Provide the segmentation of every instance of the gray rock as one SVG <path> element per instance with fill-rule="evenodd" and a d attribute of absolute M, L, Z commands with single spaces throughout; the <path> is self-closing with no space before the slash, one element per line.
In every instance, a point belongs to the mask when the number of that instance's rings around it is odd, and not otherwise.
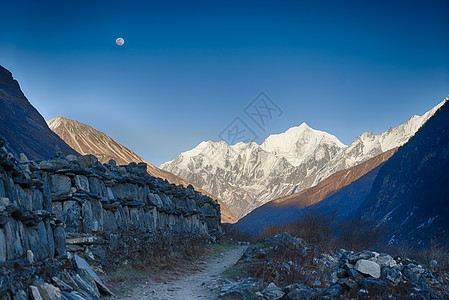
<path fill-rule="evenodd" d="M 86 192 L 90 192 L 89 185 L 89 181 L 87 177 L 83 175 L 76 175 L 75 178 L 75 185 L 78 190 L 81 190 Z"/>
<path fill-rule="evenodd" d="M 108 295 L 114 295 L 104 284 L 94 271 L 91 268 L 87 262 L 82 258 L 75 254 L 74 257 L 74 261 L 77 268 L 77 269 L 82 270 L 80 269 L 84 270 L 91 276 L 98 286 L 99 290 L 104 293 Z"/>
<path fill-rule="evenodd" d="M 84 298 L 86 297 L 82 295 L 76 291 L 68 292 L 63 291 L 62 294 L 66 299 L 71 300 L 85 300 L 90 298 Z"/>
<path fill-rule="evenodd" d="M 357 284 L 353 279 L 349 278 L 343 278 L 338 281 L 338 283 L 342 286 L 347 290 L 351 290 L 353 288 L 357 286 Z"/>
<path fill-rule="evenodd" d="M 346 271 L 348 272 L 348 276 L 354 280 L 355 282 L 359 282 L 361 280 L 365 278 L 363 275 L 353 268 Z"/>
<path fill-rule="evenodd" d="M 358 260 L 355 266 L 355 269 L 362 274 L 368 275 L 374 278 L 380 278 L 381 272 L 380 265 L 375 262 L 363 259 L 359 259 L 361 260 Z"/>
<path fill-rule="evenodd" d="M 73 291 L 73 287 L 69 285 L 59 278 L 55 276 L 51 278 L 55 285 L 61 289 L 61 291 L 63 291 L 69 292 Z"/>
<path fill-rule="evenodd" d="M 396 261 L 389 255 L 383 253 L 378 256 L 376 261 L 380 266 L 381 268 L 386 267 L 392 268 L 397 266 L 397 265 Z"/>
<path fill-rule="evenodd" d="M 66 254 L 66 235 L 64 229 L 60 226 L 59 226 L 54 229 L 54 237 L 55 251 L 55 255 L 58 256 L 65 256 Z"/>
<path fill-rule="evenodd" d="M 6 207 L 10 205 L 10 201 L 9 198 L 5 197 L 0 197 L 0 205 Z"/>
<path fill-rule="evenodd" d="M 51 192 L 57 195 L 62 194 L 69 193 L 71 186 L 71 179 L 67 176 L 59 174 L 54 174 L 56 175 L 51 175 Z"/>
<path fill-rule="evenodd" d="M 48 283 L 34 282 L 33 284 L 37 287 L 41 296 L 43 300 L 61 300 L 62 296 L 61 290 L 53 285 Z"/>
<path fill-rule="evenodd" d="M 5 235 L 3 230 L 4 229 L 0 227 L 0 265 L 1 265 L 5 262 L 7 257 L 6 248 L 6 240 Z"/>
<path fill-rule="evenodd" d="M 374 253 L 370 251 L 365 250 L 351 255 L 349 255 L 348 259 L 351 264 L 355 264 L 358 260 L 362 259 L 367 260 L 375 256 L 375 253 Z"/>
<path fill-rule="evenodd" d="M 400 268 L 397 267 L 391 268 L 386 267 L 382 269 L 382 279 L 387 281 L 394 285 L 398 285 L 402 280 L 402 274 Z"/>
<path fill-rule="evenodd" d="M 265 299 L 274 300 L 281 299 L 285 294 L 281 288 L 277 287 L 274 283 L 270 283 L 268 287 L 260 293 L 264 294 L 263 295 Z"/>
<path fill-rule="evenodd" d="M 325 294 L 332 297 L 332 298 L 336 298 L 342 294 L 343 294 L 344 290 L 344 289 L 341 285 L 335 284 L 326 290 Z"/>
<path fill-rule="evenodd" d="M 75 281 L 78 286 L 78 291 L 84 295 L 88 298 L 99 299 L 100 295 L 98 291 L 98 289 L 93 289 L 88 282 L 87 282 L 82 278 L 81 278 L 79 274 L 74 274 L 76 275 L 72 275 L 73 280 Z"/>
<path fill-rule="evenodd" d="M 66 231 L 69 232 L 79 232 L 80 227 L 80 223 L 81 211 L 78 201 L 65 201 L 63 204 L 64 218 L 64 222 L 66 225 Z"/>
<path fill-rule="evenodd" d="M 40 294 L 39 289 L 35 286 L 31 285 L 29 288 L 29 292 L 31 300 L 43 300 L 42 296 Z"/>
<path fill-rule="evenodd" d="M 298 284 L 294 284 L 289 286 L 291 288 L 284 288 L 284 291 L 287 293 L 286 298 L 290 300 L 307 300 L 311 299 L 313 295 L 313 291 L 307 286 Z M 291 287 L 294 286 L 293 288 Z"/>
<path fill-rule="evenodd" d="M 432 260 L 429 265 L 430 269 L 434 272 L 437 271 L 438 263 L 436 260 Z"/>
<path fill-rule="evenodd" d="M 369 277 L 367 277 L 359 282 L 359 284 L 362 288 L 370 290 L 375 290 L 379 291 L 384 289 L 388 286 L 387 285 L 383 280 Z"/>

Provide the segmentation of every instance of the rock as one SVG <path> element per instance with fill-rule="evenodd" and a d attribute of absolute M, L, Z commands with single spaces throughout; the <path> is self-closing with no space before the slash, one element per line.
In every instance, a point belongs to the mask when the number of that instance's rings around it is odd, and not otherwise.
<path fill-rule="evenodd" d="M 0 197 L 0 206 L 2 206 L 6 207 L 10 205 L 10 201 L 9 198 L 5 197 Z"/>
<path fill-rule="evenodd" d="M 437 269 L 438 264 L 436 260 L 432 260 L 429 265 L 430 269 L 434 272 L 438 270 Z"/>
<path fill-rule="evenodd" d="M 262 259 L 266 258 L 267 254 L 266 251 L 259 247 L 253 247 L 249 248 L 243 253 L 242 258 L 258 259 Z"/>
<path fill-rule="evenodd" d="M 28 261 L 32 264 L 34 263 L 34 255 L 32 251 L 31 250 L 27 250 L 27 257 Z"/>
<path fill-rule="evenodd" d="M 388 267 L 390 268 L 398 266 L 397 265 L 396 261 L 389 255 L 383 253 L 378 256 L 376 261 L 380 266 L 381 268 Z"/>
<path fill-rule="evenodd" d="M 387 285 L 383 280 L 369 277 L 367 277 L 359 282 L 359 284 L 362 288 L 370 290 L 374 290 L 379 291 L 384 289 L 388 286 Z"/>
<path fill-rule="evenodd" d="M 73 287 L 72 287 L 66 283 L 62 280 L 55 276 L 54 277 L 53 275 L 52 280 L 61 290 L 61 291 L 65 291 L 69 292 L 73 291 Z"/>
<path fill-rule="evenodd" d="M 106 294 L 106 295 L 110 295 L 113 296 L 114 294 L 108 289 L 97 275 L 91 268 L 87 262 L 82 258 L 75 254 L 74 257 L 74 261 L 77 268 L 77 269 L 81 269 L 86 271 L 93 278 L 97 285 L 100 291 Z"/>
<path fill-rule="evenodd" d="M 75 178 L 75 185 L 78 190 L 84 191 L 86 192 L 90 192 L 89 185 L 89 181 L 87 177 L 83 175 L 76 175 Z"/>
<path fill-rule="evenodd" d="M 65 160 L 69 162 L 77 160 L 77 156 L 72 154 L 70 154 L 66 156 L 65 159 Z"/>
<path fill-rule="evenodd" d="M 357 284 L 353 279 L 349 278 L 343 278 L 338 281 L 338 283 L 342 286 L 347 290 L 351 290 L 353 288 L 357 286 Z"/>
<path fill-rule="evenodd" d="M 348 259 L 351 264 L 355 264 L 357 261 L 362 259 L 367 260 L 375 256 L 375 253 L 374 253 L 370 251 L 365 250 L 348 256 Z"/>
<path fill-rule="evenodd" d="M 61 300 L 62 296 L 61 290 L 51 284 L 47 283 L 43 283 L 35 281 L 34 284 L 38 289 L 41 296 L 43 300 Z"/>
<path fill-rule="evenodd" d="M 292 284 L 285 288 L 284 287 L 284 292 L 286 292 L 287 293 L 286 298 L 290 300 L 308 300 L 312 298 L 313 294 L 313 293 L 312 289 L 305 285 L 299 284 Z"/>
<path fill-rule="evenodd" d="M 402 275 L 401 271 L 398 267 L 390 268 L 386 267 L 382 269 L 382 279 L 387 281 L 394 285 L 398 285 L 402 280 Z"/>
<path fill-rule="evenodd" d="M 343 294 L 344 290 L 344 288 L 340 285 L 337 284 L 333 285 L 329 288 L 326 290 L 325 294 L 333 298 L 336 298 L 342 294 Z"/>
<path fill-rule="evenodd" d="M 353 268 L 347 271 L 349 277 L 353 279 L 355 282 L 359 282 L 361 280 L 365 278 L 363 275 Z"/>
<path fill-rule="evenodd" d="M 51 175 L 51 192 L 57 195 L 62 194 L 69 193 L 71 186 L 71 179 L 67 176 L 59 174 L 54 174 L 56 175 Z"/>
<path fill-rule="evenodd" d="M 364 259 L 359 259 L 361 260 L 358 260 L 355 266 L 355 270 L 356 270 L 362 274 L 368 275 L 374 278 L 379 278 L 381 274 L 381 270 L 379 265 L 375 262 Z"/>
<path fill-rule="evenodd" d="M 86 300 L 86 298 L 84 296 L 79 293 L 75 291 L 70 292 L 64 292 L 63 290 L 62 294 L 66 299 L 71 300 Z"/>
<path fill-rule="evenodd" d="M 1 265 L 5 262 L 7 257 L 6 246 L 6 238 L 3 230 L 0 226 L 0 265 Z"/>
<path fill-rule="evenodd" d="M 29 288 L 30 294 L 29 292 L 31 300 L 43 300 L 42 296 L 40 294 L 39 290 L 36 286 L 32 285 Z"/>
<path fill-rule="evenodd" d="M 54 235 L 55 255 L 58 256 L 65 256 L 66 254 L 66 235 L 64 229 L 60 226 L 59 226 L 54 229 Z"/>
<path fill-rule="evenodd" d="M 266 289 L 261 292 L 263 295 L 265 299 L 274 300 L 281 299 L 285 294 L 281 288 L 277 287 L 274 283 L 270 283 Z"/>

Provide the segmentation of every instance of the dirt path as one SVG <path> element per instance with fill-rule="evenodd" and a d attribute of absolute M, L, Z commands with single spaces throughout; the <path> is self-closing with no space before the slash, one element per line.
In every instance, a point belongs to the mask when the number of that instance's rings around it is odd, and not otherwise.
<path fill-rule="evenodd" d="M 128 296 L 120 298 L 125 300 L 138 299 L 155 299 L 166 300 L 179 299 L 183 300 L 196 299 L 217 299 L 219 295 L 211 291 L 208 287 L 208 282 L 219 277 L 226 269 L 235 264 L 237 260 L 241 257 L 247 246 L 239 246 L 241 247 L 226 250 L 222 255 L 218 255 L 211 258 L 202 263 L 202 270 L 195 273 L 186 275 L 183 279 L 167 282 L 159 283 L 153 280 L 148 281 L 148 283 L 140 286 L 127 294 Z"/>

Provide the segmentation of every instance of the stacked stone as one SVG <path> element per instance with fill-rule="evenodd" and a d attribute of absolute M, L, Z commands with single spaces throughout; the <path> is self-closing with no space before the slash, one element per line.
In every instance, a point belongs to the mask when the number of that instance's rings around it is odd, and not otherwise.
<path fill-rule="evenodd" d="M 61 290 L 58 286 L 58 274 L 68 267 L 69 277 L 80 275 L 82 279 L 89 281 L 86 277 L 72 271 L 74 254 L 77 253 L 87 258 L 96 259 L 91 250 L 96 250 L 104 256 L 111 250 L 126 248 L 126 255 L 131 251 L 142 251 L 143 245 L 151 249 L 151 243 L 159 242 L 156 237 L 164 236 L 168 242 L 176 233 L 184 238 L 199 237 L 209 240 L 214 240 L 221 235 L 220 208 L 216 201 L 189 188 L 173 185 L 164 180 L 149 176 L 146 172 L 146 165 L 132 163 L 126 166 L 117 166 L 113 160 L 103 166 L 92 154 L 78 157 L 73 155 L 65 156 L 58 151 L 52 159 L 45 161 L 29 161 L 24 154 L 17 160 L 5 149 L 0 140 L 0 299 L 16 295 L 20 296 L 27 290 L 28 295 L 39 293 L 41 296 L 50 291 L 75 292 L 76 289 Z M 45 272 L 50 278 L 36 280 L 36 273 Z M 140 249 L 133 249 L 141 236 L 145 243 L 141 243 Z M 124 230 L 134 234 L 122 237 Z M 114 257 L 118 261 L 123 261 L 125 257 Z M 83 293 L 87 297 L 92 297 L 91 293 Z"/>

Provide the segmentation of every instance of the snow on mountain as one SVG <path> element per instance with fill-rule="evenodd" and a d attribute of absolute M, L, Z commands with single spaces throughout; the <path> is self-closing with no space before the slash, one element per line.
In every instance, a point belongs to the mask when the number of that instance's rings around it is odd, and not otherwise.
<path fill-rule="evenodd" d="M 311 187 L 340 170 L 357 165 L 379 154 L 402 145 L 408 141 L 416 132 L 435 112 L 444 102 L 444 101 L 422 116 L 413 116 L 405 123 L 377 135 L 371 132 L 366 132 L 356 138 L 354 142 L 347 147 L 334 136 L 328 133 L 312 129 L 305 123 L 289 129 L 285 133 L 270 135 L 261 145 L 241 142 L 235 145 L 228 145 L 224 141 L 216 142 L 211 141 L 203 142 L 193 149 L 183 153 L 173 160 L 162 164 L 161 168 L 186 179 L 220 198 L 240 218 L 259 206 L 273 199 L 298 192 L 303 189 Z"/>
<path fill-rule="evenodd" d="M 228 145 L 225 141 L 215 142 L 210 141 L 200 143 L 197 147 L 181 154 L 175 159 L 162 165 L 161 168 L 185 178 L 213 194 L 214 193 L 220 194 L 220 198 L 234 211 L 238 218 L 270 200 L 290 193 L 295 190 L 295 186 L 305 187 L 312 184 L 318 171 L 340 151 L 345 146 L 335 137 L 327 133 L 312 129 L 305 124 L 292 128 L 284 133 L 269 137 L 261 146 L 255 143 L 245 143 L 241 142 L 234 145 Z M 289 152 L 297 153 L 293 156 L 281 155 Z"/>
<path fill-rule="evenodd" d="M 353 143 L 336 155 L 334 159 L 329 162 L 319 173 L 314 183 L 314 185 L 336 172 L 343 169 L 346 169 L 359 164 L 379 154 L 400 146 L 404 145 L 418 130 L 445 102 L 445 100 L 421 116 L 415 115 L 411 117 L 408 121 L 394 128 L 390 128 L 386 131 L 376 135 L 372 132 L 366 132 L 356 138 Z"/>
<path fill-rule="evenodd" d="M 261 148 L 276 155 L 286 158 L 288 162 L 294 166 L 298 166 L 305 162 L 310 157 L 315 156 L 319 161 L 325 154 L 321 147 L 323 145 L 334 146 L 342 148 L 347 147 L 334 136 L 328 133 L 310 128 L 306 123 L 302 123 L 300 126 L 291 128 L 284 133 L 271 135 L 261 144 Z M 318 153 L 316 149 L 320 149 Z"/>

